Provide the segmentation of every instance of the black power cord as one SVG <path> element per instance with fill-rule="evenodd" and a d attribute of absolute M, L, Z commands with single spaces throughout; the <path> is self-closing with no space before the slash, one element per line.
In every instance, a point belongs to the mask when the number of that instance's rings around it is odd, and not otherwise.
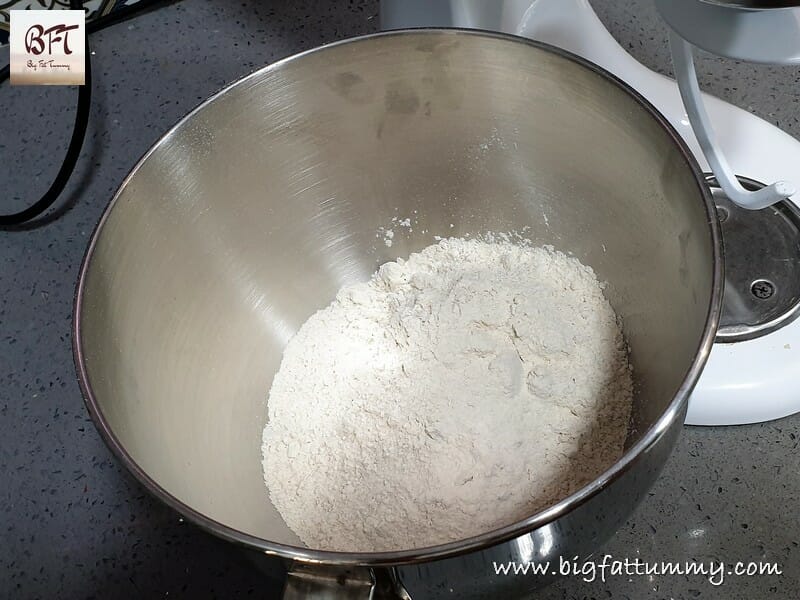
<path fill-rule="evenodd" d="M 128 19 L 146 9 L 150 10 L 169 1 L 161 0 L 141 0 L 137 3 L 122 8 L 87 24 L 85 76 L 85 85 L 79 86 L 75 119 L 70 141 L 64 158 L 57 174 L 50 186 L 43 196 L 27 208 L 16 213 L 4 215 L 0 214 L 0 229 L 12 229 L 35 218 L 51 207 L 63 191 L 76 165 L 86 135 L 91 104 L 91 88 L 92 84 L 91 73 L 90 51 L 87 34 Z M 82 0 L 70 0 L 70 9 L 83 11 Z M 7 80 L 10 73 L 10 65 L 0 70 L 0 82 Z"/>

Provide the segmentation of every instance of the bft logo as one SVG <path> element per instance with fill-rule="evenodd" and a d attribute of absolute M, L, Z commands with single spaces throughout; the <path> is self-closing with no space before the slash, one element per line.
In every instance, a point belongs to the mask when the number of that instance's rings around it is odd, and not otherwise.
<path fill-rule="evenodd" d="M 41 25 L 34 25 L 29 28 L 25 37 L 25 47 L 27 52 L 36 55 L 42 55 L 46 50 L 48 55 L 53 55 L 53 45 L 56 44 L 56 52 L 59 48 L 59 42 L 61 50 L 65 55 L 69 55 L 73 53 L 69 46 L 69 35 L 70 31 L 78 29 L 79 25 L 68 25 L 62 23 L 46 29 Z"/>
<path fill-rule="evenodd" d="M 11 10 L 10 15 L 10 54 L 11 85 L 83 85 L 85 81 L 85 13 L 80 10 Z"/>

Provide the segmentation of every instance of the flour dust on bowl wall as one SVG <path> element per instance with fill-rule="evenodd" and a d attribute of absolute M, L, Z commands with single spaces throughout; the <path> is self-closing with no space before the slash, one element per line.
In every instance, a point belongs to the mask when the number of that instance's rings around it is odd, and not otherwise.
<path fill-rule="evenodd" d="M 80 275 L 75 314 L 76 362 L 91 414 L 113 451 L 151 491 L 200 526 L 253 549 L 303 562 L 359 567 L 424 562 L 428 578 L 443 561 L 458 571 L 465 550 L 513 557 L 531 547 L 545 560 L 559 553 L 586 556 L 616 530 L 655 479 L 675 440 L 690 391 L 705 361 L 718 319 L 721 281 L 718 223 L 700 171 L 664 120 L 624 86 L 596 68 L 555 49 L 508 36 L 462 31 L 430 30 L 381 34 L 335 44 L 267 66 L 215 95 L 164 136 L 125 180 L 95 232 Z M 506 577 L 496 592 L 535 583 Z M 342 534 L 322 529 L 321 506 Z M 456 589 L 479 575 L 471 566 L 454 583 Z"/>

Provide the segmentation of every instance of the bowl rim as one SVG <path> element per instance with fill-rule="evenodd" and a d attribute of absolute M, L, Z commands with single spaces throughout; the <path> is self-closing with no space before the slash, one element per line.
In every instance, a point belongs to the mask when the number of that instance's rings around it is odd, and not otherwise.
<path fill-rule="evenodd" d="M 344 39 L 291 55 L 252 72 L 225 86 L 200 103 L 174 125 L 147 150 L 128 173 L 106 207 L 93 231 L 80 267 L 73 306 L 72 348 L 79 383 L 89 414 L 105 443 L 114 455 L 150 493 L 191 522 L 218 537 L 264 554 L 303 562 L 347 566 L 387 566 L 411 564 L 457 556 L 503 543 L 547 525 L 590 500 L 630 470 L 645 452 L 655 445 L 673 424 L 682 415 L 712 348 L 721 313 L 723 284 L 723 258 L 720 226 L 716 217 L 715 206 L 703 172 L 688 146 L 669 122 L 650 102 L 624 81 L 597 65 L 573 53 L 549 44 L 510 34 L 474 29 L 428 27 L 385 31 Z M 148 158 L 163 142 L 197 113 L 230 90 L 251 78 L 280 69 L 286 64 L 333 47 L 360 43 L 375 39 L 408 35 L 470 36 L 491 38 L 524 44 L 556 55 L 590 70 L 627 93 L 657 122 L 674 143 L 694 178 L 705 209 L 712 245 L 712 290 L 703 333 L 694 357 L 668 407 L 635 444 L 628 448 L 620 458 L 597 478 L 552 506 L 506 526 L 459 540 L 417 549 L 368 553 L 321 550 L 275 542 L 240 531 L 204 515 L 175 497 L 148 475 L 136 462 L 117 437 L 105 417 L 90 382 L 83 348 L 82 311 L 87 275 L 104 225 L 123 191 Z"/>

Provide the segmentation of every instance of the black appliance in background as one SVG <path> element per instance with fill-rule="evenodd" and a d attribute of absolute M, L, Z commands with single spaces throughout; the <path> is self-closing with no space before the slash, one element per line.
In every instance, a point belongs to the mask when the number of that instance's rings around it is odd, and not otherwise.
<path fill-rule="evenodd" d="M 78 87 L 75 120 L 71 138 L 59 171 L 43 196 L 37 200 L 31 201 L 27 207 L 18 212 L 10 214 L 0 214 L 0 229 L 13 229 L 36 218 L 53 205 L 65 187 L 74 169 L 81 150 L 86 133 L 91 104 L 91 77 L 90 50 L 88 36 L 93 32 L 133 17 L 146 11 L 178 0 L 14 0 L 6 1 L 0 0 L 0 45 L 8 44 L 10 10 L 59 10 L 63 9 L 82 10 L 86 11 L 87 25 L 85 84 Z M 10 69 L 8 65 L 0 69 L 0 83 L 8 81 Z"/>

